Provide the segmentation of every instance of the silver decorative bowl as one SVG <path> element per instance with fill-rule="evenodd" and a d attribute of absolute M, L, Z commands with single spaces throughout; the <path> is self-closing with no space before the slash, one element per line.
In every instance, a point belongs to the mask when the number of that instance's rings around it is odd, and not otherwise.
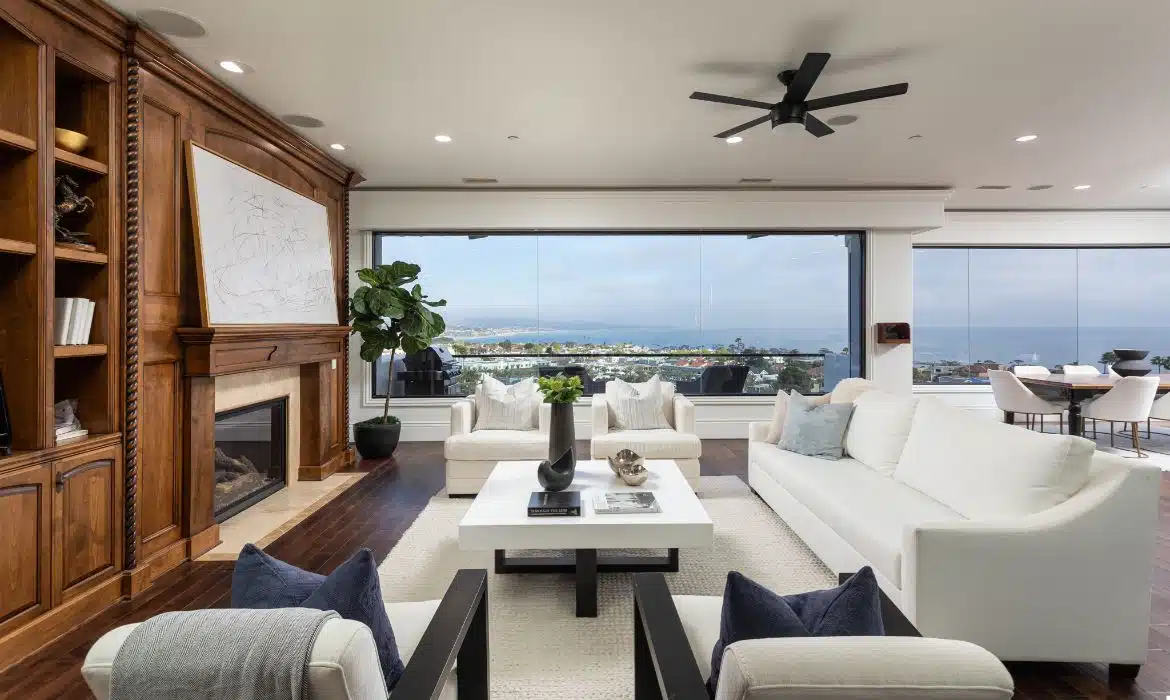
<path fill-rule="evenodd" d="M 644 458 L 629 449 L 621 449 L 614 457 L 607 457 L 607 461 L 615 476 L 621 476 L 621 468 L 625 466 L 644 466 Z"/>
<path fill-rule="evenodd" d="M 628 486 L 639 486 L 645 482 L 649 475 L 649 471 L 640 463 L 635 465 L 623 466 L 619 468 L 619 476 Z"/>

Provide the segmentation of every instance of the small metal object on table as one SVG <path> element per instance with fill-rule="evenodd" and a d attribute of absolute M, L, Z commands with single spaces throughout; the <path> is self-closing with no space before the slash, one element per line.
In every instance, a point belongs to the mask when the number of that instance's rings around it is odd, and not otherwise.
<path fill-rule="evenodd" d="M 570 573 L 575 575 L 576 613 L 578 617 L 597 617 L 598 574 L 622 572 L 677 572 L 681 547 L 710 547 L 713 541 L 713 523 L 673 460 L 647 460 L 648 479 L 641 487 L 631 487 L 616 479 L 605 460 L 584 460 L 577 463 L 575 478 L 569 489 L 583 491 L 581 516 L 529 517 L 526 508 L 531 492 L 540 490 L 536 477 L 535 461 L 499 462 L 459 525 L 459 548 L 467 550 L 493 550 L 496 573 Z M 594 514 L 590 496 L 591 492 L 653 491 L 661 513 Z M 602 554 L 598 551 L 626 549 L 666 550 L 666 556 L 630 556 Z M 555 550 L 568 553 L 560 556 L 530 556 L 508 557 L 506 551 Z"/>

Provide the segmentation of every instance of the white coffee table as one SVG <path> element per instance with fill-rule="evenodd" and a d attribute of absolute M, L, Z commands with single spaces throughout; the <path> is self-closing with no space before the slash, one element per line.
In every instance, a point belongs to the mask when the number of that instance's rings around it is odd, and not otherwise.
<path fill-rule="evenodd" d="M 582 460 L 578 461 L 571 490 L 582 491 L 582 516 L 528 517 L 527 506 L 531 492 L 543 490 L 536 478 L 537 461 L 502 461 L 496 465 L 459 525 L 459 546 L 466 550 L 495 550 L 495 573 L 576 573 L 576 613 L 579 618 L 597 616 L 597 574 L 605 572 L 678 571 L 680 547 L 711 547 L 713 540 L 713 523 L 673 460 L 648 460 L 645 465 L 651 476 L 639 487 L 629 487 L 615 477 L 604 460 Z M 603 515 L 594 514 L 590 496 L 597 491 L 653 491 L 662 510 L 661 514 Z M 600 549 L 668 549 L 667 557 L 597 556 Z M 506 550 L 575 550 L 565 557 L 505 557 Z"/>

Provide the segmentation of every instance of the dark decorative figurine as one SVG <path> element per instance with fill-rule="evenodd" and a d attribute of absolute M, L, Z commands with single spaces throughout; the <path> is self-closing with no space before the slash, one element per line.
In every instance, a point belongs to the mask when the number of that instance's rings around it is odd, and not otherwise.
<path fill-rule="evenodd" d="M 80 186 L 74 179 L 67 175 L 60 175 L 55 180 L 54 230 L 58 241 L 75 244 L 86 244 L 84 237 L 90 235 L 84 232 L 71 231 L 62 224 L 62 218 L 87 213 L 94 204 L 91 198 L 81 195 L 79 191 Z"/>

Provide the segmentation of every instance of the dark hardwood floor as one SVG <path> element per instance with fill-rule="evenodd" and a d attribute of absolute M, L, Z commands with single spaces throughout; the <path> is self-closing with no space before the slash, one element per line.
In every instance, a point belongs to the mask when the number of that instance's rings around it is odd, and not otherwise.
<path fill-rule="evenodd" d="M 362 462 L 360 469 L 371 474 L 265 549 L 274 556 L 307 569 L 327 573 L 361 547 L 369 547 L 379 560 L 385 557 L 429 500 L 444 485 L 442 443 L 408 443 L 400 446 L 395 460 Z M 92 698 L 80 675 L 80 666 L 88 649 L 101 634 L 118 625 L 135 622 L 165 611 L 227 606 L 229 598 L 232 563 L 187 563 L 166 575 L 138 599 L 118 605 L 0 675 L 0 697 L 24 700 Z M 1081 664 L 1010 664 L 1017 687 L 1016 697 L 1028 700 L 1078 698 L 1165 698 L 1170 692 L 1170 476 L 1163 476 L 1158 552 L 1152 576 L 1153 608 L 1148 660 L 1136 680 L 1108 680 L 1104 666 Z M 746 444 L 743 440 L 704 441 L 703 474 L 746 475 Z"/>

